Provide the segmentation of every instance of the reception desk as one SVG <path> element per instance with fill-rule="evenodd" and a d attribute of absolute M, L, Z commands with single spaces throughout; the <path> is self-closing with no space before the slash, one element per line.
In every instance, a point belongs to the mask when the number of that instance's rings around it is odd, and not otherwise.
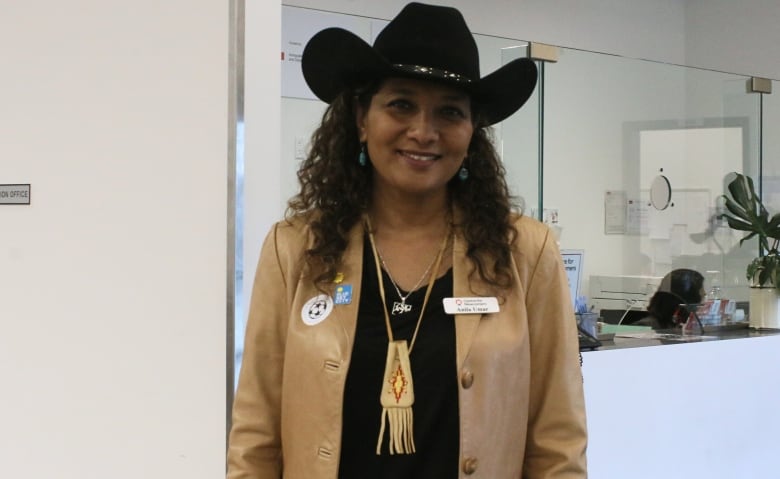
<path fill-rule="evenodd" d="M 589 445 L 588 449 L 589 475 L 592 479 L 695 478 L 719 479 L 780 477 L 777 464 L 780 453 L 780 333 L 746 331 L 715 340 L 672 343 L 634 338 L 617 338 L 599 350 L 583 352 L 583 373 L 588 417 Z"/>

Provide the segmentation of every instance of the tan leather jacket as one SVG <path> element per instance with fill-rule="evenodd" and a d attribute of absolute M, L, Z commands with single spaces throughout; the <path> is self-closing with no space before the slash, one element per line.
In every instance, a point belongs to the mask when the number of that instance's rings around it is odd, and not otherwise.
<path fill-rule="evenodd" d="M 576 324 L 559 251 L 547 228 L 533 219 L 519 217 L 515 223 L 520 234 L 513 254 L 517 279 L 497 314 L 455 316 L 459 381 L 461 478 L 510 479 L 556 479 L 585 477 L 586 426 Z M 320 293 L 309 281 L 300 279 L 309 229 L 301 222 L 278 223 L 266 238 L 259 263 L 251 303 L 242 368 L 233 409 L 233 425 L 229 440 L 228 479 L 337 479 L 344 384 L 350 361 L 359 304 L 363 251 L 363 228 L 359 225 L 353 229 L 342 261 L 343 284 L 353 285 L 352 303 L 334 306 L 328 317 L 315 325 L 306 325 L 301 317 L 305 303 Z M 497 296 L 495 291 L 475 276 L 469 279 L 471 264 L 465 255 L 466 245 L 462 237 L 456 236 L 453 248 L 454 297 Z"/>

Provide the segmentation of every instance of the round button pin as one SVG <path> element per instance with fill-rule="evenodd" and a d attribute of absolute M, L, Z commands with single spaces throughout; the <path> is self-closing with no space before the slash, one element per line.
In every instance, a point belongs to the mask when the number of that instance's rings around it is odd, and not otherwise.
<path fill-rule="evenodd" d="M 333 301 L 330 296 L 322 294 L 312 298 L 305 303 L 301 311 L 301 315 L 303 322 L 307 325 L 312 326 L 320 323 L 333 311 Z"/>

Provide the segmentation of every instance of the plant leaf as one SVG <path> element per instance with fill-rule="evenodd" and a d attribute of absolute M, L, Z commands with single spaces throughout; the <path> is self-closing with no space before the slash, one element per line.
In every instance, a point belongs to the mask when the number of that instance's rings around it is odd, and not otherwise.
<path fill-rule="evenodd" d="M 735 173 L 736 177 L 726 186 L 731 197 L 724 195 L 726 208 L 731 214 L 723 214 L 731 228 L 750 233 L 740 240 L 740 244 L 757 235 L 761 249 L 769 251 L 769 244 L 767 238 L 775 238 L 775 234 L 780 236 L 780 218 L 773 224 L 774 216 L 770 221 L 768 212 L 756 194 L 752 179 L 746 175 Z"/>

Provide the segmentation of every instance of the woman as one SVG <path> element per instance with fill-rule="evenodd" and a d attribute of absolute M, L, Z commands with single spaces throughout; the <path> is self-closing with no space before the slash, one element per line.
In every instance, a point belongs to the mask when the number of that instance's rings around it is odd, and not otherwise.
<path fill-rule="evenodd" d="M 326 29 L 309 40 L 302 57 L 303 75 L 314 93 L 330 105 L 313 137 L 311 152 L 299 170 L 300 192 L 291 202 L 287 221 L 275 225 L 264 244 L 255 282 L 228 452 L 228 478 L 456 478 L 462 473 L 491 478 L 585 478 L 585 417 L 575 322 L 559 251 L 545 226 L 512 212 L 504 172 L 485 127 L 507 118 L 527 100 L 536 83 L 536 68 L 530 60 L 517 60 L 481 79 L 476 44 L 458 10 L 412 3 L 406 6 L 377 37 L 373 47 L 343 29 Z"/>
<path fill-rule="evenodd" d="M 686 306 L 696 305 L 702 302 L 706 295 L 704 288 L 704 278 L 699 272 L 690 269 L 680 268 L 672 271 L 665 275 L 656 291 L 649 301 L 647 309 L 649 316 L 635 324 L 644 325 L 649 324 L 655 330 L 673 329 L 680 326 L 686 322 L 693 307 Z"/>

